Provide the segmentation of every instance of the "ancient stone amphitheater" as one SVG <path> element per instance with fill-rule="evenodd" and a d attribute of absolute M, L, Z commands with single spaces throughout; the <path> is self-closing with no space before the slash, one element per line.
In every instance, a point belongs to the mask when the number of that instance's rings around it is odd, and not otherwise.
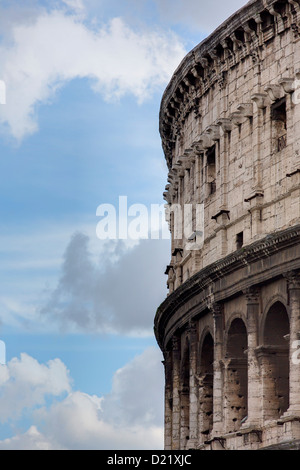
<path fill-rule="evenodd" d="M 164 355 L 165 377 L 165 449 L 237 450 L 242 449 L 300 449 L 300 134 L 300 1 L 253 0 L 249 2 L 188 54 L 176 70 L 162 98 L 160 114 L 160 131 L 169 173 L 165 194 L 172 237 L 171 261 L 166 270 L 169 294 L 157 311 L 155 319 L 155 335 Z M 174 207 L 192 207 L 192 223 L 179 235 L 183 217 L 176 217 Z M 197 219 L 197 206 L 203 210 L 202 230 Z"/>

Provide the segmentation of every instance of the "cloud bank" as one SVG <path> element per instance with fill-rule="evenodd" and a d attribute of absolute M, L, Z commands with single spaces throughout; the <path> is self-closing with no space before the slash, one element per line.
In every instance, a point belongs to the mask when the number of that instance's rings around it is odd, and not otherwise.
<path fill-rule="evenodd" d="M 65 392 L 70 392 L 71 388 L 70 379 L 65 365 L 58 359 L 51 361 L 46 365 L 37 363 L 39 362 L 26 354 L 21 354 L 20 359 L 15 358 L 11 360 L 7 366 L 0 366 L 0 422 L 3 423 L 20 418 L 24 410 L 33 408 L 44 404 L 46 395 L 49 394 L 55 397 L 59 397 Z"/>
<path fill-rule="evenodd" d="M 0 78 L 5 81 L 7 90 L 6 105 L 0 108 L 0 121 L 17 140 L 38 130 L 38 108 L 41 104 L 50 103 L 56 95 L 57 91 L 70 81 L 76 79 L 88 79 L 94 91 L 101 94 L 106 100 L 118 99 L 127 94 L 133 95 L 140 103 L 166 83 L 186 52 L 178 37 L 173 32 L 144 31 L 135 31 L 120 18 L 114 18 L 97 28 L 86 23 L 81 15 L 68 13 L 65 9 L 57 9 L 49 12 L 39 9 L 36 18 L 32 18 L 32 11 L 28 16 L 28 21 L 11 22 L 10 31 L 5 33 L 11 39 L 0 44 Z M 82 10 L 83 5 L 81 1 L 67 0 L 65 4 L 72 5 L 77 12 Z"/>
<path fill-rule="evenodd" d="M 20 359 L 16 358 L 0 368 L 0 395 L 1 399 L 0 418 L 2 423 L 20 424 L 22 417 L 30 418 L 31 422 L 26 432 L 16 434 L 12 437 L 0 441 L 0 450 L 13 449 L 47 450 L 64 449 L 77 450 L 102 449 L 163 449 L 163 371 L 160 352 L 155 348 L 149 348 L 115 373 L 111 392 L 105 396 L 91 395 L 72 389 L 72 380 L 64 364 L 58 358 L 44 365 L 23 353 Z"/>
<path fill-rule="evenodd" d="M 169 255 L 169 240 L 142 240 L 131 249 L 126 248 L 122 241 L 115 242 L 114 248 L 101 253 L 98 264 L 94 261 L 89 250 L 89 237 L 81 233 L 75 233 L 72 238 L 66 250 L 59 280 L 56 288 L 51 292 L 48 300 L 41 310 L 42 318 L 48 323 L 55 324 L 65 331 L 69 331 L 132 334 L 153 334 L 153 321 L 157 307 L 164 299 L 167 293 L 164 271 Z"/>

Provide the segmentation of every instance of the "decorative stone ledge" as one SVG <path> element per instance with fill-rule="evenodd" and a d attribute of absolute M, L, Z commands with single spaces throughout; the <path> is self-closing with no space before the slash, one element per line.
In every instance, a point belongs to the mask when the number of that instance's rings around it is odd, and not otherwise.
<path fill-rule="evenodd" d="M 261 426 L 250 426 L 235 432 L 234 432 L 212 437 L 196 448 L 200 450 L 228 450 L 233 447 L 236 450 L 300 450 L 300 439 L 295 438 L 291 440 L 289 435 L 285 430 L 283 425 L 286 424 L 292 427 L 295 425 L 299 427 L 299 417 L 289 417 L 289 418 L 271 421 L 267 425 Z M 279 442 L 276 442 L 277 439 L 272 438 L 272 430 L 276 429 L 279 436 Z M 270 442 L 270 445 L 265 445 L 265 442 Z M 295 431 L 295 435 L 299 434 L 299 432 Z"/>
<path fill-rule="evenodd" d="M 300 224 L 288 229 L 268 235 L 263 239 L 255 242 L 233 253 L 201 270 L 177 288 L 174 292 L 170 294 L 157 310 L 154 325 L 154 329 L 157 341 L 161 348 L 164 349 L 166 343 L 173 333 L 172 329 L 167 328 L 167 324 L 177 310 L 184 306 L 191 299 L 201 293 L 201 302 L 198 306 L 198 314 L 208 309 L 206 294 L 211 288 L 212 284 L 227 277 L 232 273 L 245 268 L 249 271 L 250 267 L 256 263 L 279 253 L 291 247 L 297 247 L 297 257 L 294 253 L 293 259 L 283 259 L 282 265 L 275 265 L 269 269 L 269 274 L 262 272 L 253 273 L 251 277 L 248 273 L 247 278 L 241 278 L 239 282 L 232 285 L 229 284 L 226 289 L 221 290 L 214 287 L 214 298 L 216 302 L 224 301 L 228 298 L 242 291 L 251 286 L 265 281 L 273 276 L 282 276 L 289 265 L 289 269 L 300 269 Z M 190 318 L 182 316 L 180 320 L 183 325 Z"/>
<path fill-rule="evenodd" d="M 286 2 L 290 9 L 286 17 L 282 18 L 281 13 L 276 10 L 277 0 L 252 0 L 234 14 L 220 26 L 209 36 L 188 53 L 176 70 L 163 96 L 160 111 L 160 131 L 163 146 L 169 168 L 172 168 L 172 149 L 174 145 L 174 140 L 182 123 L 190 112 L 194 111 L 196 117 L 201 116 L 201 97 L 217 82 L 221 89 L 227 86 L 227 73 L 246 57 L 252 57 L 254 63 L 258 62 L 260 52 L 259 48 L 286 29 L 291 28 L 294 32 L 299 31 L 298 16 L 300 9 L 298 1 L 290 0 Z M 283 77 L 279 83 L 268 86 L 266 90 L 267 94 L 259 93 L 255 93 L 252 98 L 262 110 L 265 106 L 265 97 L 268 95 L 273 102 L 278 97 L 282 88 L 287 93 L 293 93 L 293 77 Z M 244 114 L 234 115 L 234 121 L 237 126 L 242 116 L 251 117 L 251 105 L 247 103 L 246 108 L 241 108 Z M 273 19 L 273 24 L 263 30 L 263 21 L 261 15 L 266 11 Z"/>

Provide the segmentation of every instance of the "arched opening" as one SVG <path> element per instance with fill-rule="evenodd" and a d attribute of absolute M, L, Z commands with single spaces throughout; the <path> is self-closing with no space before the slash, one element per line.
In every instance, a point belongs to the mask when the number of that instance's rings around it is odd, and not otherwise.
<path fill-rule="evenodd" d="M 263 405 L 264 419 L 277 419 L 289 408 L 289 331 L 290 333 L 289 318 L 285 306 L 278 301 L 272 305 L 267 314 L 263 332 L 263 347 L 261 353 L 261 362 L 263 385 Z"/>
<path fill-rule="evenodd" d="M 247 333 L 245 325 L 242 320 L 237 318 L 231 324 L 228 334 L 227 342 L 226 359 L 227 372 L 226 375 L 226 387 L 225 400 L 226 406 L 225 410 L 226 422 L 226 432 L 233 432 L 239 429 L 243 421 L 247 416 L 248 412 L 247 408 L 248 404 L 248 368 L 246 351 L 247 353 Z"/>
<path fill-rule="evenodd" d="M 214 344 L 213 339 L 210 333 L 205 336 L 200 353 L 200 358 L 198 370 L 199 392 L 199 428 L 203 443 L 207 438 L 207 437 L 211 432 L 213 428 L 213 372 L 214 350 Z"/>
<path fill-rule="evenodd" d="M 185 449 L 189 438 L 190 429 L 189 425 L 190 405 L 190 353 L 189 344 L 188 340 L 186 340 L 183 351 L 181 362 L 181 374 L 180 405 L 181 410 L 180 412 L 181 416 L 180 445 L 180 449 Z"/>

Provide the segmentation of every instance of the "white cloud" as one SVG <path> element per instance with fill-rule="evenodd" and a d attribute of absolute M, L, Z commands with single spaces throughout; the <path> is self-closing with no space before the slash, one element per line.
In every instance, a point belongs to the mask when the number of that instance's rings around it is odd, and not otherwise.
<path fill-rule="evenodd" d="M 79 16 L 68 14 L 60 9 L 50 12 L 41 11 L 34 21 L 13 24 L 10 31 L 11 43 L 0 46 L 1 79 L 5 81 L 7 90 L 6 105 L 0 108 L 0 122 L 6 125 L 13 136 L 17 139 L 21 139 L 27 134 L 34 133 L 38 127 L 38 106 L 43 103 L 50 103 L 59 89 L 69 81 L 78 78 L 88 78 L 93 89 L 103 95 L 105 99 L 117 99 L 126 94 L 132 94 L 139 101 L 143 101 L 156 89 L 166 84 L 185 52 L 180 40 L 173 33 L 161 32 L 137 32 L 127 26 L 121 18 L 114 18 L 107 24 L 96 30 L 88 27 Z M 82 3 L 71 1 L 78 8 Z"/>
<path fill-rule="evenodd" d="M 33 232 L 29 229 L 18 232 L 11 236 L 3 234 L 0 238 L 3 255 L 2 268 L 6 273 L 0 289 L 0 323 L 24 330 L 37 333 L 62 330 L 66 332 L 91 332 L 133 334 L 153 334 L 153 322 L 156 310 L 167 294 L 165 268 L 169 261 L 170 251 L 170 240 L 113 241 L 99 240 L 96 236 L 95 223 L 80 226 L 81 232 L 75 232 L 75 225 L 48 225 L 45 230 Z M 66 240 L 70 240 L 66 249 Z"/>
<path fill-rule="evenodd" d="M 46 365 L 37 363 L 39 362 L 25 353 L 21 355 L 20 359 L 14 358 L 6 365 L 1 365 L 0 384 L 0 422 L 5 422 L 8 420 L 20 418 L 24 410 L 39 405 L 43 405 L 47 394 L 55 396 L 60 396 L 65 392 L 69 392 L 71 389 L 70 379 L 65 365 L 58 359 L 49 361 Z"/>
<path fill-rule="evenodd" d="M 156 310 L 167 294 L 164 271 L 169 257 L 169 240 L 142 240 L 130 250 L 121 242 L 115 242 L 114 251 L 102 252 L 98 265 L 92 260 L 89 250 L 89 237 L 77 232 L 72 238 L 66 250 L 60 278 L 57 286 L 50 296 L 49 300 L 41 310 L 43 321 L 61 326 L 64 331 L 76 331 L 131 334 L 153 334 L 153 323 Z"/>
<path fill-rule="evenodd" d="M 60 446 L 65 449 L 143 449 L 162 448 L 163 442 L 163 433 L 162 426 L 154 425 L 147 426 L 140 424 L 121 423 L 103 420 L 97 397 L 93 397 L 80 392 L 76 392 L 68 396 L 63 402 L 54 405 L 44 418 L 45 422 L 43 435 L 47 436 L 53 447 L 57 448 Z"/>
<path fill-rule="evenodd" d="M 160 426 L 162 421 L 164 400 L 162 395 L 164 380 L 163 375 L 162 356 L 158 349 L 154 348 L 149 348 L 141 355 L 135 357 L 132 361 L 122 368 L 117 371 L 114 376 L 112 390 L 110 394 L 104 398 L 102 408 L 105 419 L 110 422 L 118 422 L 122 424 L 129 423 L 134 426 L 138 425 L 149 426 Z M 144 406 L 147 402 L 147 407 Z"/>
<path fill-rule="evenodd" d="M 45 366 L 29 356 L 22 356 L 21 360 L 10 361 L 7 366 L 8 375 L 0 379 L 0 392 L 4 396 L 7 389 L 11 395 L 7 394 L 5 404 L 11 413 L 17 398 L 22 398 L 17 414 L 1 414 L 2 421 L 15 419 L 15 423 L 26 408 L 27 418 L 31 407 L 31 423 L 27 432 L 17 434 L 11 438 L 0 441 L 0 449 L 163 449 L 163 371 L 160 352 L 155 348 L 150 348 L 126 365 L 115 374 L 111 393 L 103 397 L 87 394 L 83 392 L 71 390 L 69 378 L 65 371 L 65 366 L 57 359 Z M 60 401 L 56 400 L 48 407 L 44 405 L 46 396 L 57 396 L 60 391 L 67 391 L 67 396 Z M 27 383 L 29 382 L 32 395 L 31 400 L 23 400 L 20 390 L 24 389 L 27 397 Z M 60 371 L 56 375 L 53 364 L 60 367 Z"/>
<path fill-rule="evenodd" d="M 61 448 L 54 449 L 51 444 L 38 430 L 35 426 L 31 426 L 25 433 L 16 435 L 11 438 L 3 439 L 5 440 L 0 441 L 0 450 L 61 450 Z"/>
<path fill-rule="evenodd" d="M 3 324 L 35 332 L 42 331 L 44 327 L 37 315 L 38 306 L 48 299 L 49 291 L 55 287 L 63 259 L 62 255 L 64 251 L 66 242 L 78 227 L 74 224 L 50 221 L 38 230 L 33 230 L 31 225 L 13 227 L 9 234 L 1 233 L 0 238 L 0 255 L 2 259 L 1 268 L 3 273 L 0 291 L 0 325 Z M 95 237 L 95 223 L 83 223 L 79 228 L 89 235 L 91 248 L 97 259 L 103 247 L 103 243 Z"/>

